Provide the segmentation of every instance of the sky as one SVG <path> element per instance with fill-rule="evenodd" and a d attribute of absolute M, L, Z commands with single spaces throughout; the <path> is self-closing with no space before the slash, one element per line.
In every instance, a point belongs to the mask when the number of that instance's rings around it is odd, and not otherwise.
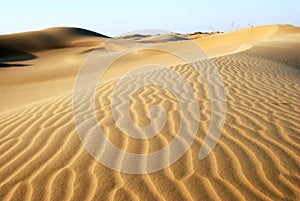
<path fill-rule="evenodd" d="M 61 26 L 67 26 L 85 28 L 103 34 L 110 36 L 116 36 L 137 30 L 148 29 L 157 29 L 175 32 L 185 33 L 197 31 L 229 31 L 235 29 L 253 26 L 272 24 L 291 24 L 296 26 L 300 26 L 300 3 L 295 0 L 265 0 L 253 0 L 249 1 L 235 0 L 224 1 L 210 0 L 140 0 L 107 0 L 103 1 L 99 0 L 83 1 L 59 0 L 46 1 L 28 0 L 24 1 L 20 0 L 0 0 L 0 34 L 3 34 L 36 30 L 52 27 Z"/>

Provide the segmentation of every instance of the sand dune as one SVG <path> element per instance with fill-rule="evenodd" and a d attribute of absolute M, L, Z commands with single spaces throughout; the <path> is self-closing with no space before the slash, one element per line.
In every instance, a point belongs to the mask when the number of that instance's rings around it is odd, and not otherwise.
<path fill-rule="evenodd" d="M 59 27 L 57 28 L 51 28 L 39 31 L 35 31 L 22 33 L 2 35 L 0 38 L 0 44 L 1 48 L 4 48 L 9 50 L 28 51 L 30 52 L 35 51 L 47 50 L 57 48 L 61 48 L 72 47 L 81 41 L 87 42 L 89 38 L 98 41 L 97 38 L 101 37 L 103 38 L 107 38 L 109 37 L 94 32 L 83 29 L 78 28 L 66 27 Z"/>
<path fill-rule="evenodd" d="M 300 28 L 287 25 L 273 25 L 246 29 L 194 39 L 208 54 L 222 76 L 227 96 L 227 110 L 226 119 L 222 135 L 212 153 L 203 160 L 199 160 L 198 155 L 211 120 L 211 99 L 206 84 L 198 73 L 179 59 L 158 51 L 143 51 L 126 57 L 112 65 L 106 75 L 110 79 L 104 79 L 97 87 L 95 100 L 96 114 L 100 125 L 108 139 L 116 146 L 125 151 L 135 153 L 150 153 L 165 147 L 175 137 L 180 121 L 180 107 L 172 94 L 165 89 L 151 85 L 140 89 L 132 96 L 129 111 L 134 122 L 141 126 L 147 126 L 150 122 L 147 112 L 152 105 L 159 103 L 167 110 L 167 121 L 165 126 L 157 136 L 147 140 L 138 140 L 124 134 L 115 124 L 110 106 L 112 92 L 119 79 L 135 65 L 140 65 L 144 62 L 156 61 L 178 72 L 193 86 L 200 109 L 200 120 L 196 139 L 183 157 L 168 168 L 151 174 L 135 175 L 119 173 L 96 162 L 83 146 L 77 134 L 74 124 L 72 106 L 72 89 L 80 66 L 95 44 L 103 44 L 98 50 L 100 58 L 125 49 L 129 43 L 122 41 L 109 50 L 103 43 L 105 36 L 75 29 L 50 29 L 39 32 L 0 36 L 0 46 L 7 54 L 1 56 L 2 61 L 11 64 L 6 59 L 16 53 L 24 52 L 32 54 L 35 58 L 21 59 L 17 62 L 29 66 L 17 67 L 4 67 L 0 69 L 0 200 L 248 200 L 300 200 L 300 101 L 300 62 L 299 58 L 300 44 Z M 146 76 L 150 79 L 160 77 L 162 82 L 168 82 L 175 86 L 179 83 L 165 71 L 154 70 L 130 75 L 118 99 L 120 103 L 124 102 L 132 84 Z M 66 35 L 56 40 L 61 46 L 46 45 L 37 39 L 43 32 Z M 32 44 L 22 43 L 14 43 L 14 48 L 3 41 L 9 38 L 35 37 Z M 192 64 L 202 71 L 204 78 L 212 73 L 206 59 Z M 162 45 L 167 45 L 185 42 L 186 41 L 163 41 Z M 77 109 L 84 114 L 87 109 L 79 105 Z M 92 74 L 98 67 L 93 67 L 88 73 Z M 144 45 L 139 40 L 133 45 Z M 83 92 L 81 96 L 87 96 L 88 92 Z M 89 121 L 89 116 L 85 116 L 85 121 Z M 92 131 L 87 128 L 87 136 Z M 177 51 L 188 51 L 183 48 Z M 12 52 L 6 52 L 10 47 Z M 74 45 L 80 43 L 86 45 Z"/>
<path fill-rule="evenodd" d="M 147 43 L 162 43 L 176 41 L 185 40 L 189 40 L 185 37 L 183 37 L 178 34 L 170 33 L 168 34 L 153 36 L 149 37 L 140 39 L 139 41 Z"/>

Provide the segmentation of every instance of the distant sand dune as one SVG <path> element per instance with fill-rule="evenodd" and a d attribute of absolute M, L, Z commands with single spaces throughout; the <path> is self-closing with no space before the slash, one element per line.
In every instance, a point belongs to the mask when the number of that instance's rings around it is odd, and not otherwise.
<path fill-rule="evenodd" d="M 227 99 L 227 115 L 222 135 L 216 146 L 207 158 L 199 160 L 198 155 L 211 120 L 211 109 L 209 93 L 201 77 L 187 64 L 170 63 L 164 54 L 138 53 L 136 57 L 149 55 L 150 59 L 161 59 L 186 78 L 194 88 L 200 108 L 201 119 L 196 139 L 183 157 L 168 168 L 154 173 L 142 175 L 134 175 L 119 173 L 103 166 L 93 159 L 83 147 L 75 129 L 72 110 L 72 89 L 75 77 L 87 54 L 80 54 L 91 48 L 83 45 L 70 48 L 50 50 L 36 53 L 37 59 L 21 62 L 32 66 L 20 68 L 0 68 L 0 91 L 1 95 L 0 114 L 0 200 L 213 200 L 292 200 L 300 200 L 300 91 L 299 28 L 285 25 L 274 25 L 214 35 L 196 40 L 208 52 L 223 78 Z M 165 146 L 174 138 L 180 121 L 180 107 L 172 94 L 163 88 L 152 86 L 143 87 L 133 95 L 129 110 L 134 122 L 142 126 L 149 124 L 149 119 L 146 115 L 151 105 L 161 103 L 167 110 L 168 122 L 160 134 L 148 140 L 137 140 L 126 135 L 114 125 L 110 106 L 112 90 L 120 77 L 116 72 L 115 78 L 102 81 L 97 88 L 95 101 L 97 118 L 105 134 L 111 142 L 121 149 L 135 153 L 147 153 L 155 151 Z M 170 78 L 168 74 L 153 70 L 142 74 L 132 75 L 128 80 L 128 85 L 124 86 L 124 95 L 120 95 L 118 101 L 123 102 L 130 85 L 145 75 L 151 77 L 161 76 L 163 80 L 168 80 L 176 86 L 176 80 Z M 193 62 L 206 76 L 212 70 L 207 67 L 207 60 Z M 112 66 L 116 71 L 123 66 L 123 71 L 129 70 L 130 56 L 122 63 Z M 236 51 L 244 44 L 250 44 L 240 52 Z M 84 114 L 86 108 L 80 106 L 76 107 Z M 105 54 L 107 50 L 100 49 L 98 54 Z M 88 136 L 90 128 L 86 128 Z"/>
<path fill-rule="evenodd" d="M 83 29 L 78 28 L 66 27 L 62 27 L 60 28 L 51 28 L 39 31 L 27 32 L 22 33 L 10 34 L 0 36 L 0 47 L 12 50 L 27 51 L 31 52 L 32 51 L 49 50 L 47 49 L 60 48 L 71 47 L 81 40 L 87 41 L 88 37 L 96 39 L 100 37 L 105 38 L 109 37 L 94 32 Z"/>

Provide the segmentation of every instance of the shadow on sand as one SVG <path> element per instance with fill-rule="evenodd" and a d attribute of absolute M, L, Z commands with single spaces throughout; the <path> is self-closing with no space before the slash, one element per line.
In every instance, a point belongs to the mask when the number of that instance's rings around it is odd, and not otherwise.
<path fill-rule="evenodd" d="M 29 53 L 20 51 L 3 48 L 0 47 L 0 68 L 20 67 L 32 66 L 30 64 L 14 63 L 17 62 L 31 60 L 37 58 L 34 54 Z"/>
<path fill-rule="evenodd" d="M 31 66 L 31 64 L 27 64 L 13 63 L 1 63 L 0 61 L 0 68 L 4 68 L 17 67 L 22 67 Z"/>

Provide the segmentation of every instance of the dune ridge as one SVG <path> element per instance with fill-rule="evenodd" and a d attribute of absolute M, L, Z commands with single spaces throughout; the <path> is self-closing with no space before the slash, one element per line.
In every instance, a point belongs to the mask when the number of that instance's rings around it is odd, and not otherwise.
<path fill-rule="evenodd" d="M 4 48 L 8 50 L 13 50 L 34 52 L 35 51 L 47 50 L 57 48 L 63 48 L 75 46 L 77 41 L 84 39 L 86 41 L 89 36 L 91 39 L 104 38 L 109 38 L 106 36 L 98 33 L 83 29 L 79 28 L 67 27 L 57 27 L 55 28 L 50 28 L 38 31 L 34 31 L 21 33 L 2 35 L 0 37 L 0 44 L 1 48 Z"/>
<path fill-rule="evenodd" d="M 292 201 L 300 199 L 300 136 L 300 104 L 299 100 L 300 94 L 300 61 L 298 55 L 300 44 L 295 38 L 300 38 L 299 28 L 284 25 L 277 25 L 273 27 L 259 27 L 257 31 L 264 34 L 250 39 L 242 34 L 248 30 L 243 30 L 228 34 L 241 35 L 238 41 L 229 40 L 219 45 L 220 50 L 215 49 L 223 34 L 200 39 L 195 42 L 205 44 L 211 55 L 216 55 L 211 60 L 217 67 L 223 79 L 227 97 L 227 116 L 221 138 L 211 154 L 203 160 L 199 160 L 198 155 L 210 123 L 211 113 L 210 97 L 206 85 L 199 74 L 188 64 L 170 64 L 170 68 L 180 73 L 194 88 L 200 108 L 201 119 L 196 139 L 183 157 L 171 166 L 158 172 L 142 175 L 133 175 L 116 172 L 96 162 L 84 148 L 77 135 L 73 120 L 72 107 L 72 86 L 79 67 L 86 55 L 78 54 L 91 47 L 76 47 L 39 53 L 28 72 L 48 79 L 34 82 L 29 78 L 5 84 L 3 80 L 0 86 L 5 98 L 21 96 L 24 100 L 14 103 L 4 102 L 0 108 L 0 200 L 248 200 L 288 200 Z M 153 104 L 160 103 L 167 109 L 168 122 L 159 135 L 148 140 L 139 140 L 129 137 L 114 125 L 110 107 L 112 90 L 121 77 L 117 76 L 113 79 L 105 80 L 97 86 L 95 102 L 97 118 L 102 129 L 111 142 L 121 149 L 134 153 L 147 153 L 155 151 L 165 146 L 174 138 L 180 121 L 180 109 L 173 95 L 165 89 L 154 86 L 143 87 L 133 95 L 129 110 L 134 122 L 142 127 L 150 123 L 146 113 Z M 163 80 L 174 82 L 174 87 L 178 83 L 165 72 L 153 70 L 145 73 L 131 75 L 127 81 L 128 85 L 124 86 L 124 93 L 118 97 L 120 102 L 124 101 L 130 83 L 145 76 L 154 77 L 161 76 Z M 46 73 L 55 67 L 43 63 L 54 57 L 63 64 L 57 68 L 61 74 L 61 68 L 74 69 L 60 77 L 46 75 L 37 69 L 44 67 Z M 207 59 L 193 63 L 205 76 L 212 72 L 207 66 Z M 17 75 L 20 70 L 28 71 L 24 68 L 0 68 L 0 74 Z M 238 52 L 232 52 L 243 44 L 251 43 L 251 47 Z M 130 61 L 125 60 L 112 68 L 126 67 Z M 78 105 L 77 109 L 84 114 L 86 109 Z M 38 92 L 47 90 L 47 95 L 38 95 Z M 36 99 L 28 99 L 29 94 L 37 96 Z M 159 54 L 152 57 L 167 59 Z M 68 65 L 66 58 L 72 58 Z M 29 89 L 34 91 L 20 93 Z M 88 135 L 92 128 L 87 128 Z M 83 91 L 82 96 L 89 95 Z"/>

